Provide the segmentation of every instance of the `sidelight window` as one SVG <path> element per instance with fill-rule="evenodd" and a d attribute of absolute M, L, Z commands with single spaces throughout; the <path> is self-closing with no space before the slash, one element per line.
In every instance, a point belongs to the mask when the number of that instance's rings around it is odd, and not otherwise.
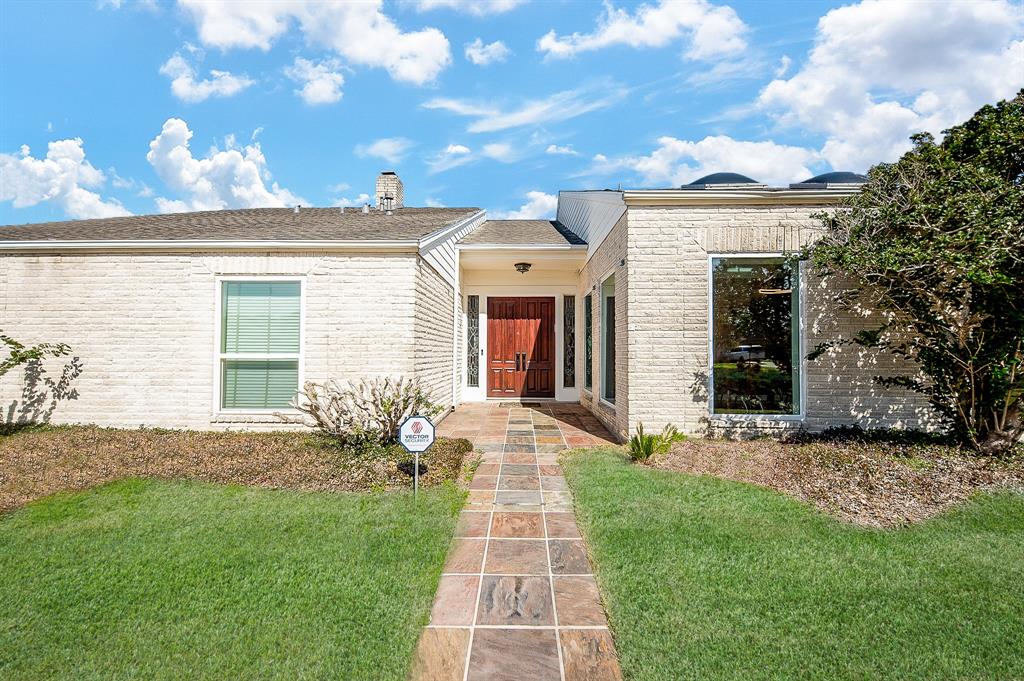
<path fill-rule="evenodd" d="M 800 381 L 801 357 L 799 323 L 799 268 L 796 262 L 777 257 L 724 257 L 712 259 L 711 314 L 712 414 L 797 415 L 801 412 Z"/>
<path fill-rule="evenodd" d="M 575 304 L 575 296 L 567 295 L 563 297 L 563 387 L 568 388 L 575 387 L 576 376 L 575 368 L 576 327 Z"/>
<path fill-rule="evenodd" d="M 593 364 L 593 314 L 592 305 L 593 299 L 589 292 L 584 299 L 584 388 L 588 390 L 592 390 Z"/>
<path fill-rule="evenodd" d="M 480 332 L 479 324 L 480 316 L 479 295 L 470 295 L 467 299 L 467 387 L 479 387 Z"/>

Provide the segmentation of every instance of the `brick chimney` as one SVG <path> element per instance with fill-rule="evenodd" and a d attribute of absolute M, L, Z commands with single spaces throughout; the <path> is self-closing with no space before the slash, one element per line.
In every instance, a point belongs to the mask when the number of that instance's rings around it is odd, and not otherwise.
<path fill-rule="evenodd" d="M 382 171 L 376 180 L 376 189 L 375 193 L 376 203 L 376 207 L 381 210 L 390 210 L 404 207 L 404 194 L 403 183 L 394 171 Z"/>

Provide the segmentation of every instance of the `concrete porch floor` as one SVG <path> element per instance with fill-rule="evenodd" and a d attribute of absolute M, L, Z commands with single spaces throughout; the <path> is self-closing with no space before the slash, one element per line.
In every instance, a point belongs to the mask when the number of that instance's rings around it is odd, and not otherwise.
<path fill-rule="evenodd" d="M 471 481 L 469 497 L 462 513 L 426 629 L 421 635 L 412 677 L 416 681 L 621 681 L 621 673 L 584 542 L 577 528 L 571 496 L 556 457 L 565 449 L 612 443 L 612 438 L 599 421 L 579 405 L 559 403 L 491 403 L 463 405 L 438 426 L 438 435 L 471 439 L 483 459 Z"/>

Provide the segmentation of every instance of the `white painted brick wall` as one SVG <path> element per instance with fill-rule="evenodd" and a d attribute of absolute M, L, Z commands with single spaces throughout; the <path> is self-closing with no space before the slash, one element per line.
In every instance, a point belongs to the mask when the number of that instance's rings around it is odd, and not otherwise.
<path fill-rule="evenodd" d="M 212 403 L 214 391 L 216 275 L 300 275 L 306 282 L 304 379 L 308 380 L 345 379 L 388 374 L 415 375 L 419 370 L 450 404 L 451 335 L 442 349 L 439 337 L 451 331 L 451 289 L 413 254 L 334 254 L 310 252 L 291 255 L 152 254 L 14 255 L 0 259 L 0 330 L 26 343 L 66 341 L 85 367 L 76 384 L 78 398 L 58 405 L 52 420 L 116 426 L 150 426 L 195 428 L 282 427 L 275 418 L 217 419 Z M 22 401 L 23 371 L 15 370 L 0 380 L 0 399 L 7 417 L 17 413 Z M 426 296 L 443 317 L 435 320 L 421 312 Z M 49 361 L 46 366 L 54 378 L 63 362 Z M 429 339 L 417 344 L 420 331 Z"/>
<path fill-rule="evenodd" d="M 823 209 L 819 206 L 755 206 L 629 207 L 628 216 L 629 398 L 627 428 L 631 431 L 641 420 L 649 430 L 658 430 L 670 421 L 689 433 L 705 433 L 709 424 L 707 394 L 708 362 L 708 255 L 714 254 L 794 251 L 818 235 L 818 223 L 810 215 Z M 806 366 L 807 396 L 805 428 L 815 430 L 839 423 L 858 423 L 868 426 L 928 427 L 933 423 L 928 407 L 920 397 L 899 389 L 885 390 L 872 383 L 872 376 L 912 372 L 912 368 L 888 355 L 845 346 Z M 862 328 L 870 328 L 872 320 L 845 313 L 836 314 L 819 282 L 806 278 L 806 350 L 838 335 L 848 338 Z M 798 427 L 801 423 L 765 421 L 740 427 L 755 431 L 783 427 Z"/>
<path fill-rule="evenodd" d="M 454 290 L 426 261 L 420 261 L 417 267 L 415 325 L 415 335 L 416 339 L 414 364 L 416 376 L 433 401 L 448 408 L 452 407 L 452 401 L 454 317 Z"/>
<path fill-rule="evenodd" d="M 628 438 L 631 379 L 630 372 L 630 359 L 632 351 L 631 327 L 627 302 L 630 288 L 630 276 L 628 268 L 620 266 L 621 259 L 626 258 L 627 246 L 627 216 L 623 214 L 582 270 L 579 279 L 579 293 L 580 299 L 588 295 L 592 297 L 592 334 L 593 342 L 592 363 L 593 391 L 581 390 L 581 404 L 589 409 L 620 439 Z M 601 284 L 613 271 L 616 277 L 615 283 L 616 299 L 615 306 L 616 328 L 616 399 L 614 407 L 599 399 L 602 394 L 602 307 Z M 578 354 L 585 358 L 583 343 L 584 335 L 580 333 L 581 343 Z M 582 304 L 581 302 L 579 328 L 583 330 Z M 582 388 L 584 377 L 580 375 L 580 384 Z"/>

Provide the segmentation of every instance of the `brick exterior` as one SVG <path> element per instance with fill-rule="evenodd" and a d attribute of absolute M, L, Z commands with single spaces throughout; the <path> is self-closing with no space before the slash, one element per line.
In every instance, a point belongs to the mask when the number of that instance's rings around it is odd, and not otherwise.
<path fill-rule="evenodd" d="M 592 411 L 616 437 L 623 439 L 628 438 L 631 378 L 630 373 L 630 358 L 633 352 L 632 327 L 629 316 L 631 308 L 627 303 L 630 292 L 631 275 L 628 266 L 624 267 L 619 264 L 627 255 L 627 215 L 623 214 L 581 271 L 579 281 L 579 298 L 592 295 L 593 325 L 592 330 L 593 346 L 592 359 L 593 391 L 582 389 L 584 379 L 580 377 L 581 403 Z M 616 400 L 613 407 L 599 398 L 602 393 L 602 325 L 601 284 L 611 273 L 615 273 L 616 359 Z M 579 328 L 580 346 L 577 352 L 579 357 L 584 358 L 582 306 L 581 301 Z"/>
<path fill-rule="evenodd" d="M 453 340 L 455 333 L 454 291 L 431 266 L 421 260 L 417 265 L 416 276 L 416 295 L 414 319 L 415 336 L 414 359 L 414 371 L 423 386 L 437 403 L 449 408 L 453 405 L 452 384 L 454 372 Z"/>
<path fill-rule="evenodd" d="M 931 427 L 931 412 L 920 397 L 898 389 L 886 390 L 873 384 L 872 376 L 914 371 L 911 367 L 883 354 L 845 346 L 806 366 L 806 419 L 785 421 L 769 419 L 750 421 L 709 416 L 708 399 L 709 344 L 708 317 L 709 254 L 792 252 L 817 237 L 817 222 L 810 216 L 822 206 L 792 205 L 629 207 L 626 217 L 628 222 L 629 398 L 627 409 L 629 431 L 642 421 L 649 430 L 657 430 L 670 421 L 688 433 L 751 431 L 799 427 L 815 430 L 840 423 L 859 423 L 864 426 Z M 870 315 L 837 314 L 822 283 L 804 275 L 805 351 L 838 335 L 849 339 L 857 330 L 871 326 Z M 622 423 L 616 422 L 616 431 L 621 433 Z"/>
<path fill-rule="evenodd" d="M 274 416 L 219 416 L 214 408 L 217 275 L 294 275 L 305 282 L 305 314 L 303 380 L 346 379 L 388 374 L 419 375 L 438 402 L 451 405 L 451 356 L 452 288 L 414 253 L 346 254 L 309 252 L 286 255 L 157 254 L 10 255 L 0 259 L 0 306 L 3 331 L 23 342 L 67 342 L 84 367 L 75 384 L 77 397 L 56 404 L 51 420 L 117 426 L 150 426 L 196 428 L 282 428 Z M 0 380 L 0 395 L 7 421 L 26 416 L 24 370 L 16 369 Z M 54 359 L 45 364 L 49 377 L 55 378 L 64 362 Z M 50 402 L 43 387 L 43 408 Z"/>
<path fill-rule="evenodd" d="M 305 281 L 303 380 L 347 379 L 398 374 L 419 377 L 435 401 L 449 408 L 462 381 L 465 348 L 459 315 L 453 314 L 457 264 L 446 257 L 447 245 L 434 243 L 420 252 L 361 253 L 315 252 L 278 253 L 140 253 L 13 254 L 0 256 L 0 330 L 24 342 L 67 342 L 84 368 L 75 385 L 76 395 L 53 406 L 52 421 L 122 426 L 209 428 L 282 428 L 272 415 L 221 415 L 215 407 L 217 276 L 295 276 Z M 811 217 L 821 206 L 766 203 L 762 205 L 629 206 L 592 253 L 576 279 L 579 399 L 620 439 L 626 439 L 640 421 L 653 431 L 670 422 L 690 433 L 750 431 L 803 427 L 814 430 L 837 424 L 929 428 L 935 425 L 932 412 L 918 395 L 874 385 L 873 376 L 913 372 L 913 368 L 888 355 L 847 345 L 805 365 L 805 418 L 746 420 L 708 415 L 708 283 L 710 254 L 792 252 L 817 237 L 817 222 Z M 804 355 L 821 341 L 847 338 L 878 323 L 874 312 L 837 312 L 829 290 L 804 273 Z M 44 417 L 51 405 L 45 379 L 55 379 L 64 361 L 52 360 L 33 391 L 25 392 L 25 372 L 19 368 L 0 379 L 5 421 Z M 602 282 L 614 272 L 616 280 L 616 404 L 602 402 Z M 593 392 L 583 389 L 583 297 L 593 296 Z M 551 280 L 553 288 L 570 284 L 575 274 L 565 270 Z M 479 225 L 480 217 L 451 239 Z M 453 358 L 453 341 L 461 340 Z"/>

